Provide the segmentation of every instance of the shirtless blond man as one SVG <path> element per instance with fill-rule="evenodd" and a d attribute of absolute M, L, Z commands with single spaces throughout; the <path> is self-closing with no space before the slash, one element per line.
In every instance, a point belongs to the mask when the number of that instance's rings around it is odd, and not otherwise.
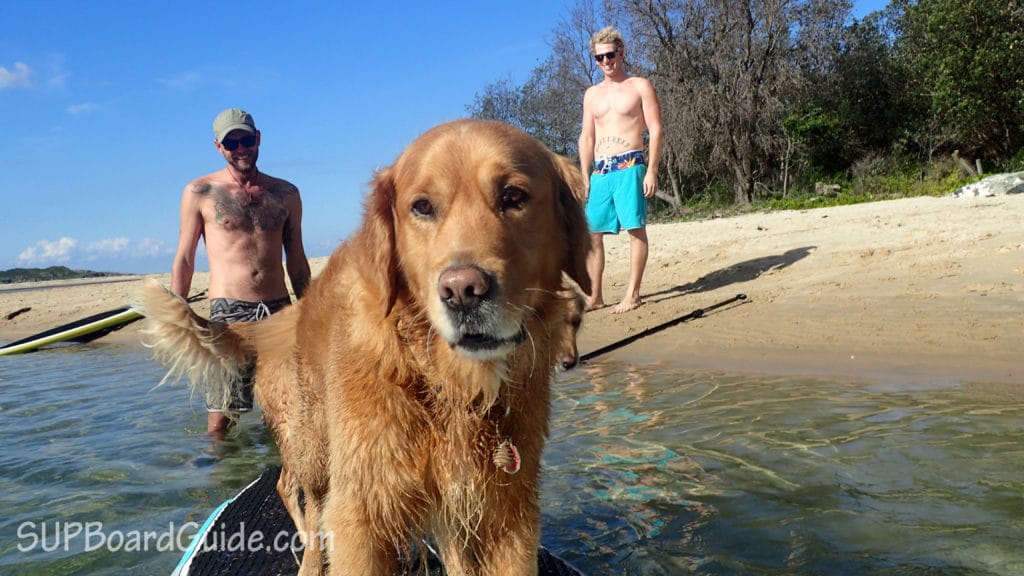
<path fill-rule="evenodd" d="M 195 268 L 195 255 L 200 238 L 204 238 L 210 271 L 208 295 L 211 305 L 210 321 L 225 323 L 261 320 L 291 303 L 281 258 L 284 251 L 288 276 L 296 297 L 301 297 L 310 281 L 310 270 L 303 247 L 301 230 L 302 206 L 298 189 L 287 181 L 261 173 L 256 167 L 261 136 L 251 115 L 241 109 L 228 109 L 217 115 L 213 125 L 215 146 L 227 162 L 226 168 L 194 180 L 185 187 L 181 201 L 180 234 L 172 269 L 171 290 L 182 297 L 188 296 Z M 223 399 L 207 395 L 208 433 L 219 439 L 240 413 L 252 410 L 251 377 L 232 393 L 232 401 L 226 405 Z"/>
<path fill-rule="evenodd" d="M 609 26 L 597 32 L 590 40 L 591 51 L 605 76 L 603 81 L 587 89 L 584 97 L 582 127 L 579 143 L 580 161 L 584 179 L 584 196 L 593 249 L 587 265 L 593 287 L 589 302 L 590 311 L 604 306 L 602 279 L 605 263 L 603 236 L 625 229 L 630 237 L 630 269 L 629 282 L 623 300 L 611 310 L 615 314 L 630 311 L 641 305 L 640 287 L 648 256 L 648 240 L 646 232 L 647 199 L 653 197 L 657 189 L 657 176 L 662 147 L 662 130 L 660 106 L 651 82 L 647 79 L 628 75 L 624 67 L 625 44 L 620 33 Z M 649 150 L 645 161 L 643 152 L 645 129 L 649 137 Z"/>

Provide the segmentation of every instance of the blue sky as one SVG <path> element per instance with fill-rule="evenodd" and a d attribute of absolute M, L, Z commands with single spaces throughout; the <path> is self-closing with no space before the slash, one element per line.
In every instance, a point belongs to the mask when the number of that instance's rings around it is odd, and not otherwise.
<path fill-rule="evenodd" d="M 177 240 L 179 203 L 184 186 L 194 178 L 222 168 L 225 162 L 213 145 L 212 118 L 225 107 L 242 107 L 252 113 L 263 135 L 259 165 L 261 171 L 294 182 L 303 194 L 305 246 L 309 257 L 326 255 L 358 225 L 362 199 L 374 170 L 388 165 L 408 142 L 433 125 L 464 116 L 476 93 L 504 77 L 520 83 L 550 53 L 546 41 L 570 4 L 552 0 L 427 2 L 227 2 L 94 0 L 88 1 L 0 1 L 0 162 L 0 269 L 57 265 L 94 270 L 138 273 L 168 272 Z M 882 0 L 857 0 L 854 14 L 858 17 L 885 6 Z M 208 269 L 202 247 L 196 268 Z"/>

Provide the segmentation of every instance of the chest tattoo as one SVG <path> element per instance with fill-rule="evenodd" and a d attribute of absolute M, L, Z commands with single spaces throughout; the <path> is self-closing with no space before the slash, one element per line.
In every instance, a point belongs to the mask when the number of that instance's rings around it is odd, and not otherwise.
<path fill-rule="evenodd" d="M 264 190 L 259 196 L 242 194 L 240 197 L 233 194 L 228 189 L 215 185 L 209 186 L 206 191 L 213 203 L 215 221 L 228 231 L 265 231 L 283 228 L 288 215 L 281 192 L 274 189 Z"/>

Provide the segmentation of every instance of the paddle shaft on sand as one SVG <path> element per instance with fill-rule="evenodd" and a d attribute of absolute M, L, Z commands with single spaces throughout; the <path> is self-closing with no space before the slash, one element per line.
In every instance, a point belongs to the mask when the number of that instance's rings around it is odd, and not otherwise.
<path fill-rule="evenodd" d="M 193 303 L 202 299 L 206 294 L 207 290 L 203 290 L 186 299 L 186 302 Z"/>
<path fill-rule="evenodd" d="M 691 319 L 696 319 L 702 317 L 708 312 L 736 302 L 746 300 L 747 296 L 742 293 L 728 299 L 704 308 L 698 308 L 687 314 L 664 323 L 650 328 L 603 347 L 597 350 L 585 354 L 580 357 L 580 362 L 586 362 L 598 356 L 625 346 L 645 337 Z"/>

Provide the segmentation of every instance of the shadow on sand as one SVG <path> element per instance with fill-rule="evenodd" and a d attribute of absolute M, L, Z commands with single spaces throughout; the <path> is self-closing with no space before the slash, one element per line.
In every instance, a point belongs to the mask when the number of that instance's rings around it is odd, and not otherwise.
<path fill-rule="evenodd" d="M 763 274 L 784 269 L 808 256 L 815 250 L 817 246 L 808 246 L 790 250 L 780 255 L 768 256 L 744 261 L 710 273 L 692 282 L 656 292 L 643 295 L 645 300 L 657 302 L 685 295 L 711 291 L 728 286 L 755 280 Z"/>

